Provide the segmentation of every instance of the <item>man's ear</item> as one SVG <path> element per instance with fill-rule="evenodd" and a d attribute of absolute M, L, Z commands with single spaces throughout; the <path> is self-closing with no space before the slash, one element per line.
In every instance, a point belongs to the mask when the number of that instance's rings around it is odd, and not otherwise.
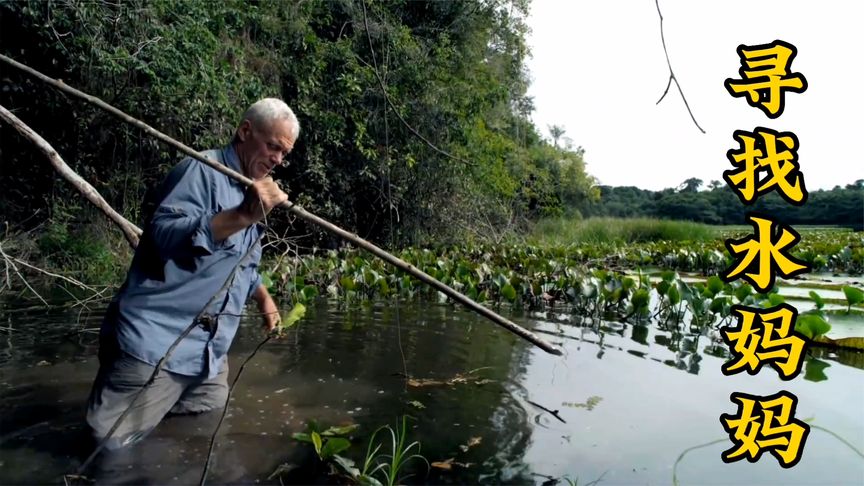
<path fill-rule="evenodd" d="M 251 137 L 252 127 L 250 120 L 246 119 L 247 120 L 243 120 L 237 131 L 237 136 L 241 142 L 245 142 Z"/>

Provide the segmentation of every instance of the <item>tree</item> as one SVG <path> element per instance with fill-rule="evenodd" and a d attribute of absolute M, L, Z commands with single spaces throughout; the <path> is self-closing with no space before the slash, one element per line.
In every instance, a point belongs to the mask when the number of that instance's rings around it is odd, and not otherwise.
<path fill-rule="evenodd" d="M 682 183 L 678 188 L 678 191 L 681 192 L 693 193 L 698 192 L 699 187 L 703 186 L 703 180 L 696 178 L 689 178 Z"/>
<path fill-rule="evenodd" d="M 557 125 L 549 125 L 548 128 L 550 135 L 553 140 L 553 145 L 558 149 L 558 143 L 561 138 L 566 132 L 563 126 Z"/>

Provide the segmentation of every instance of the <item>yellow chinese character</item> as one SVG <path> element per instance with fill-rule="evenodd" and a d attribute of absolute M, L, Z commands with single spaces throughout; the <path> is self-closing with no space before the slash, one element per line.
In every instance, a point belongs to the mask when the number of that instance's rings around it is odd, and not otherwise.
<path fill-rule="evenodd" d="M 724 364 L 721 369 L 724 375 L 730 376 L 745 370 L 753 376 L 757 373 L 763 364 L 769 364 L 778 371 L 782 379 L 789 380 L 795 377 L 801 370 L 806 341 L 793 333 L 797 311 L 793 306 L 784 303 L 769 309 L 757 309 L 736 305 L 732 307 L 732 312 L 736 315 L 737 327 L 728 327 L 720 330 L 723 339 L 729 346 L 734 359 Z"/>
<path fill-rule="evenodd" d="M 738 415 L 722 414 L 720 421 L 735 446 L 721 453 L 722 460 L 728 464 L 745 458 L 751 462 L 757 462 L 763 452 L 767 451 L 776 457 L 783 468 L 791 468 L 801 459 L 805 442 L 810 430 L 809 425 L 794 418 L 798 398 L 785 390 L 774 395 L 763 397 L 736 392 L 731 394 L 730 399 L 739 404 Z"/>
<path fill-rule="evenodd" d="M 727 151 L 727 157 L 732 164 L 739 167 L 734 170 L 724 171 L 723 177 L 744 204 L 750 204 L 758 197 L 770 191 L 776 187 L 783 198 L 791 204 L 800 206 L 806 202 L 808 195 L 804 186 L 804 181 L 797 162 L 798 139 L 792 132 L 779 132 L 763 127 L 757 127 L 754 133 L 739 130 L 735 131 L 733 136 L 740 144 L 740 151 L 731 150 Z M 770 177 L 759 177 L 761 172 L 767 172 Z M 785 148 L 778 147 L 781 143 Z"/>
<path fill-rule="evenodd" d="M 803 93 L 807 88 L 807 80 L 799 73 L 788 73 L 792 61 L 797 54 L 797 49 L 791 44 L 776 39 L 773 43 L 753 46 L 740 45 L 737 49 L 742 65 L 739 72 L 743 79 L 737 80 L 730 78 L 726 79 L 724 85 L 729 93 L 735 97 L 746 97 L 748 104 L 762 110 L 768 117 L 773 119 L 778 117 L 782 114 L 785 104 L 784 91 Z"/>
<path fill-rule="evenodd" d="M 758 291 L 763 293 L 769 291 L 773 286 L 776 277 L 775 273 L 787 278 L 806 272 L 810 270 L 806 263 L 787 254 L 785 250 L 800 241 L 800 236 L 794 229 L 750 212 L 747 217 L 756 230 L 756 234 L 738 240 L 732 239 L 726 239 L 725 245 L 733 256 L 740 257 L 738 264 L 734 269 L 728 271 L 721 276 L 727 283 L 739 278 L 743 278 L 754 286 Z M 778 233 L 777 238 L 773 238 L 774 233 Z"/>

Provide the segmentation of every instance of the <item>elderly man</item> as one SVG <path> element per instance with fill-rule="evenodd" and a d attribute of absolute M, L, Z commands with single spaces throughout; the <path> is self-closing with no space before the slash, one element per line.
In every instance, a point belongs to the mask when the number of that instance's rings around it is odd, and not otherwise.
<path fill-rule="evenodd" d="M 295 115 L 283 101 L 267 97 L 255 103 L 246 111 L 230 146 L 206 152 L 207 157 L 255 180 L 250 189 L 194 159 L 185 159 L 170 172 L 160 189 L 160 203 L 142 238 L 125 281 L 108 310 L 102 327 L 100 343 L 100 367 L 89 401 L 87 420 L 96 439 L 101 441 L 151 375 L 157 362 L 203 309 L 206 317 L 180 342 L 159 373 L 106 444 L 111 450 L 136 442 L 156 426 L 167 413 L 199 413 L 223 407 L 227 396 L 227 352 L 239 326 L 239 317 L 249 296 L 256 302 L 269 332 L 279 323 L 278 310 L 256 270 L 261 254 L 259 224 L 271 209 L 288 199 L 268 174 L 292 149 L 301 129 Z"/>

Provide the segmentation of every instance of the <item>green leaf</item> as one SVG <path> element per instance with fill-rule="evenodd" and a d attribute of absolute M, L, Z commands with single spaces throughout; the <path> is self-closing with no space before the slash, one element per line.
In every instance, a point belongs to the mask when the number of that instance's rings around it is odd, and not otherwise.
<path fill-rule="evenodd" d="M 306 302 L 310 301 L 314 299 L 318 295 L 318 291 L 317 287 L 311 285 L 303 286 L 302 293 L 303 297 Z"/>
<path fill-rule="evenodd" d="M 273 281 L 271 276 L 271 272 L 266 272 L 266 271 L 261 273 L 262 283 L 265 287 L 269 290 L 273 288 Z"/>
<path fill-rule="evenodd" d="M 785 302 L 785 298 L 782 296 L 776 293 L 772 293 L 768 295 L 768 301 L 771 307 L 776 306 L 777 306 Z"/>
<path fill-rule="evenodd" d="M 320 455 L 322 459 L 328 459 L 341 452 L 350 448 L 351 444 L 349 440 L 339 437 L 335 437 L 327 440 L 323 446 Z"/>
<path fill-rule="evenodd" d="M 297 303 L 288 313 L 284 313 L 281 317 L 281 321 L 279 327 L 280 330 L 286 329 L 291 327 L 304 317 L 306 312 L 306 307 L 301 303 Z"/>
<path fill-rule="evenodd" d="M 292 439 L 297 440 L 303 442 L 311 443 L 312 441 L 311 436 L 307 433 L 296 433 L 292 434 Z"/>
<path fill-rule="evenodd" d="M 717 276 L 715 275 L 708 278 L 707 283 L 707 288 L 710 292 L 712 297 L 716 295 L 722 291 L 724 287 L 724 282 Z"/>
<path fill-rule="evenodd" d="M 515 301 L 517 294 L 515 290 L 512 285 L 506 283 L 501 289 L 501 293 L 506 299 L 511 301 Z"/>
<path fill-rule="evenodd" d="M 631 302 L 634 309 L 640 309 L 647 306 L 650 299 L 650 295 L 648 289 L 637 289 L 631 298 Z"/>
<path fill-rule="evenodd" d="M 717 297 L 719 298 L 714 298 L 709 306 L 709 310 L 714 313 L 721 313 L 728 301 L 728 297 Z"/>
<path fill-rule="evenodd" d="M 659 295 L 664 296 L 667 294 L 671 285 L 668 281 L 662 281 L 658 283 L 656 288 Z"/>
<path fill-rule="evenodd" d="M 824 307 L 825 303 L 823 299 L 819 294 L 814 291 L 810 291 L 809 294 L 810 298 L 815 302 L 816 306 L 816 308 L 821 310 Z"/>
<path fill-rule="evenodd" d="M 356 287 L 356 283 L 352 278 L 347 276 L 343 276 L 339 281 L 341 286 L 345 289 L 349 291 L 354 290 Z"/>
<path fill-rule="evenodd" d="M 843 286 L 842 289 L 846 297 L 849 306 L 856 305 L 864 302 L 864 291 L 855 287 L 849 286 Z"/>
<path fill-rule="evenodd" d="M 810 339 L 814 339 L 830 331 L 831 327 L 821 316 L 814 314 L 804 314 L 798 316 L 795 325 L 795 331 L 805 336 Z"/>
<path fill-rule="evenodd" d="M 622 281 L 622 287 L 626 290 L 628 290 L 634 287 L 635 287 L 636 283 L 634 279 L 630 277 L 625 277 Z"/>
<path fill-rule="evenodd" d="M 667 282 L 671 282 L 676 279 L 677 275 L 677 272 L 669 270 L 661 272 L 661 280 Z"/>
<path fill-rule="evenodd" d="M 671 285 L 668 291 L 667 297 L 672 305 L 677 305 L 681 300 L 680 293 L 676 285 Z"/>
<path fill-rule="evenodd" d="M 322 445 L 322 439 L 320 435 L 316 432 L 313 431 L 311 434 L 311 439 L 315 449 L 316 453 L 321 457 Z"/>
<path fill-rule="evenodd" d="M 753 289 L 750 285 L 745 283 L 741 285 L 736 289 L 734 293 L 739 302 L 743 302 L 745 298 L 752 294 Z"/>

